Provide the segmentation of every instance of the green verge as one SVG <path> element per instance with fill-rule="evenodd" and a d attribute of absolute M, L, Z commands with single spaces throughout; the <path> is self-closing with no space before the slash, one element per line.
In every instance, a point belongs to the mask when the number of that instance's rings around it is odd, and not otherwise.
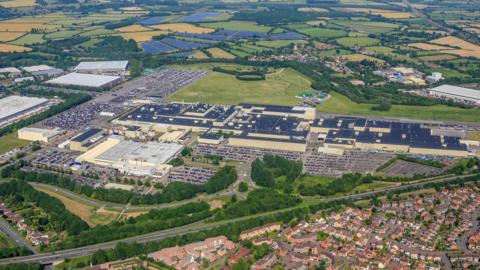
<path fill-rule="evenodd" d="M 29 145 L 31 143 L 28 141 L 17 139 L 14 133 L 10 133 L 10 134 L 0 137 L 0 155 L 18 147 Z"/>
<path fill-rule="evenodd" d="M 330 92 L 331 98 L 317 106 L 317 110 L 323 112 L 342 114 L 348 115 L 367 116 L 392 117 L 410 118 L 415 119 L 445 121 L 454 121 L 475 122 L 480 121 L 480 109 L 464 109 L 455 107 L 451 107 L 443 105 L 425 106 L 392 105 L 391 109 L 388 111 L 372 111 L 373 104 L 364 104 L 356 103 L 347 98 L 347 97 L 335 92 Z"/>

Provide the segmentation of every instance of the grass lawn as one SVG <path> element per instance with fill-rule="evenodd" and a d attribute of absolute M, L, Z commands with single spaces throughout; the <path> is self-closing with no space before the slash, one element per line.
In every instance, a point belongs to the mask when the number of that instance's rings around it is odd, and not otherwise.
<path fill-rule="evenodd" d="M 80 202 L 69 198 L 59 193 L 53 191 L 49 189 L 38 187 L 34 188 L 60 200 L 64 204 L 66 209 L 72 213 L 76 215 L 86 222 L 89 226 L 93 227 L 97 225 L 103 225 L 111 223 L 115 219 L 118 214 L 114 212 L 108 211 L 101 211 L 96 209 L 92 206 L 84 204 Z"/>
<path fill-rule="evenodd" d="M 24 146 L 28 145 L 31 143 L 28 141 L 17 139 L 14 133 L 12 133 L 7 135 L 0 137 L 0 154 L 3 154 L 13 149 Z"/>
<path fill-rule="evenodd" d="M 396 117 L 427 120 L 450 121 L 455 121 L 476 122 L 480 121 L 480 109 L 465 109 L 454 107 L 449 107 L 444 105 L 426 106 L 417 106 L 393 105 L 390 111 L 386 112 L 372 111 L 373 104 L 357 104 L 346 97 L 335 92 L 330 92 L 331 98 L 316 107 L 318 111 L 348 115 L 367 116 Z"/>
<path fill-rule="evenodd" d="M 345 38 L 340 38 L 336 40 L 337 43 L 343 46 L 347 47 L 358 46 L 362 47 L 375 45 L 380 41 L 377 39 L 366 37 L 343 37 Z"/>
<path fill-rule="evenodd" d="M 212 72 L 204 78 L 191 85 L 188 86 L 168 97 L 169 100 L 174 101 L 199 102 L 222 104 L 257 103 L 280 105 L 294 105 L 299 101 L 295 96 L 298 94 L 311 91 L 310 80 L 292 69 L 279 69 L 266 76 L 266 80 L 258 81 L 247 81 L 237 80 L 234 76 L 216 72 Z M 185 66 L 186 70 L 191 66 Z"/>
<path fill-rule="evenodd" d="M 228 21 L 224 22 L 220 22 L 206 23 L 201 24 L 201 26 L 209 28 L 220 29 L 222 28 L 227 30 L 240 31 L 249 31 L 264 32 L 268 32 L 271 28 L 272 27 L 259 25 L 253 22 L 239 21 Z"/>

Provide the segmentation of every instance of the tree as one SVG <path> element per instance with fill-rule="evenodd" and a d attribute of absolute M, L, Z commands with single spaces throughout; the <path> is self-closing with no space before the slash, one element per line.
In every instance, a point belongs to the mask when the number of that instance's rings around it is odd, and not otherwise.
<path fill-rule="evenodd" d="M 241 181 L 243 182 L 240 182 L 238 189 L 240 192 L 244 192 L 248 191 L 248 185 L 245 181 Z"/>
<path fill-rule="evenodd" d="M 249 266 L 247 262 L 242 258 L 234 265 L 233 264 L 232 270 L 248 270 L 249 268 Z"/>

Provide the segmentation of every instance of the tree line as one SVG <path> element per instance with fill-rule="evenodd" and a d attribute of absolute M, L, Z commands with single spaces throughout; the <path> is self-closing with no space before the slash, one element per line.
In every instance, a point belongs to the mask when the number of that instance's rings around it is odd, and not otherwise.
<path fill-rule="evenodd" d="M 89 228 L 88 224 L 67 210 L 62 202 L 56 198 L 50 196 L 45 193 L 36 190 L 25 181 L 12 180 L 11 181 L 0 184 L 0 197 L 4 198 L 7 197 L 14 197 L 15 203 L 28 202 L 34 203 L 40 208 L 44 210 L 48 215 L 48 221 L 58 234 L 59 233 L 65 231 L 72 235 L 77 234 Z"/>
<path fill-rule="evenodd" d="M 209 204 L 205 202 L 193 202 L 180 206 L 161 209 L 154 209 L 137 217 L 131 217 L 123 221 L 119 221 L 108 225 L 101 225 L 85 230 L 74 235 L 69 235 L 64 241 L 52 248 L 55 249 L 64 249 L 78 247 L 111 241 L 145 234 L 152 232 L 173 228 L 193 223 L 207 218 L 212 215 Z"/>
<path fill-rule="evenodd" d="M 148 204 L 148 205 L 166 203 L 190 199 L 201 193 L 213 194 L 226 188 L 235 182 L 237 178 L 237 173 L 235 167 L 231 166 L 225 166 L 220 169 L 211 177 L 207 183 L 199 185 L 181 182 L 171 182 L 163 191 L 154 194 L 144 195 L 137 194 L 129 191 L 115 189 L 95 188 L 87 185 L 83 185 L 71 179 L 70 175 L 61 175 L 51 172 L 40 172 L 31 170 L 27 171 L 20 168 L 26 163 L 16 163 L 4 167 L 0 173 L 0 176 L 4 178 L 11 177 L 31 182 L 37 182 L 57 186 L 88 197 L 104 201 L 124 204 L 130 202 L 135 205 Z"/>

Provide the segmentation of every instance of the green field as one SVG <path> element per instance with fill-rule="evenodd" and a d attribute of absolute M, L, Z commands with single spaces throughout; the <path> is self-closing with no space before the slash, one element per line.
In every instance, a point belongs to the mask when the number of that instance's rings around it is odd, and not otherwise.
<path fill-rule="evenodd" d="M 209 28 L 219 29 L 223 29 L 237 31 L 250 31 L 267 32 L 272 29 L 268 26 L 257 25 L 257 24 L 253 22 L 239 21 L 227 21 L 225 22 L 203 23 L 202 22 L 201 26 Z"/>
<path fill-rule="evenodd" d="M 300 28 L 296 30 L 301 33 L 309 36 L 313 38 L 332 38 L 343 37 L 347 35 L 346 31 L 339 30 L 326 28 L 310 27 L 306 27 L 304 28 Z"/>
<path fill-rule="evenodd" d="M 386 33 L 391 31 L 400 26 L 396 24 L 384 22 L 359 21 L 347 20 L 335 20 L 334 23 L 341 26 L 354 28 L 355 30 L 364 32 L 370 34 L 375 34 Z"/>
<path fill-rule="evenodd" d="M 268 74 L 266 80 L 260 81 L 246 81 L 238 80 L 232 75 L 225 74 L 216 72 L 212 72 L 204 78 L 168 97 L 169 100 L 175 101 L 200 102 L 222 104 L 257 103 L 279 105 L 294 105 L 300 101 L 295 96 L 298 94 L 311 91 L 310 80 L 292 69 L 280 69 Z M 189 65 L 184 68 L 190 68 Z"/>
<path fill-rule="evenodd" d="M 36 43 L 42 43 L 46 41 L 43 38 L 43 34 L 28 34 L 21 37 L 10 43 L 17 45 L 28 45 Z"/>
<path fill-rule="evenodd" d="M 319 52 L 319 56 L 322 57 L 330 57 L 334 56 L 350 54 L 351 52 L 347 50 L 341 49 L 330 49 L 328 50 L 323 50 Z"/>
<path fill-rule="evenodd" d="M 370 47 L 365 47 L 365 50 L 368 52 L 380 54 L 384 54 L 387 55 L 393 53 L 394 49 L 389 47 L 381 46 L 372 46 Z"/>
<path fill-rule="evenodd" d="M 29 144 L 30 144 L 30 142 L 22 140 L 17 139 L 15 135 L 13 133 L 0 137 L 0 154 L 3 154 L 15 148 L 25 146 Z"/>
<path fill-rule="evenodd" d="M 80 33 L 80 31 L 74 30 L 67 30 L 63 31 L 59 31 L 50 33 L 46 35 L 45 34 L 45 39 L 62 39 L 69 38 L 79 33 Z"/>
<path fill-rule="evenodd" d="M 387 112 L 373 111 L 370 109 L 375 105 L 369 104 L 359 104 L 352 101 L 346 97 L 335 92 L 331 92 L 331 98 L 326 101 L 317 107 L 318 111 L 333 113 L 352 115 L 363 116 L 399 117 L 404 118 L 445 121 L 455 121 L 476 122 L 480 121 L 480 109 L 464 109 L 455 107 L 451 107 L 443 105 L 427 106 L 392 105 L 391 110 Z"/>
<path fill-rule="evenodd" d="M 344 37 L 342 38 L 336 39 L 336 42 L 340 45 L 347 47 L 358 46 L 363 47 L 368 46 L 372 46 L 378 44 L 379 40 L 377 39 L 366 37 Z"/>
<path fill-rule="evenodd" d="M 272 41 L 260 41 L 256 42 L 256 44 L 262 46 L 272 48 L 278 48 L 287 46 L 293 43 L 294 44 L 302 43 L 305 41 L 299 40 L 274 40 Z"/>

